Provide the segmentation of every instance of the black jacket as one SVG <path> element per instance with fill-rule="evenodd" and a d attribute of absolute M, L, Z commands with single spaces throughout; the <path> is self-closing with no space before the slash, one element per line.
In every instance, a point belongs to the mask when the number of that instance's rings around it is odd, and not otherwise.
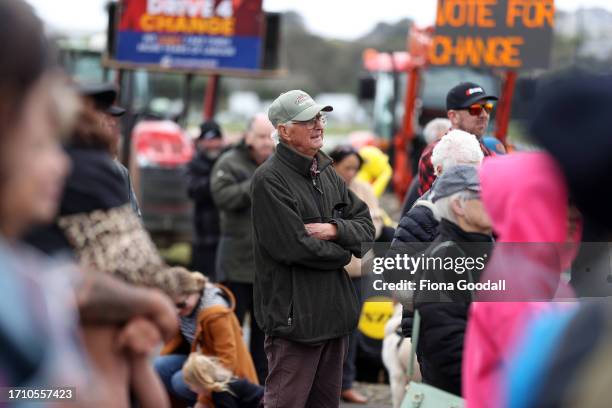
<path fill-rule="evenodd" d="M 220 269 L 219 273 L 230 281 L 245 283 L 253 283 L 255 264 L 254 266 L 252 231 L 250 190 L 253 175 L 258 166 L 250 155 L 248 146 L 242 143 L 222 155 L 213 167 L 211 182 L 211 189 L 214 200 L 220 213 L 221 225 L 221 238 L 217 252 L 217 263 Z"/>
<path fill-rule="evenodd" d="M 461 370 L 464 335 L 467 322 L 467 314 L 471 298 L 469 292 L 462 292 L 456 289 L 452 291 L 434 290 L 435 291 L 418 290 L 418 282 L 415 296 L 415 307 L 421 315 L 421 322 L 417 354 L 424 382 L 457 395 L 461 395 Z M 450 221 L 443 219 L 440 224 L 438 237 L 433 241 L 427 253 L 444 259 L 449 258 L 469 257 L 474 258 L 482 257 L 486 261 L 489 257 L 493 241 L 491 235 L 466 232 Z M 454 270 L 423 270 L 417 273 L 419 279 L 440 282 L 451 282 L 455 284 L 461 279 L 469 279 L 468 273 L 457 274 Z M 479 280 L 482 269 L 475 268 L 470 273 L 474 282 Z M 444 243 L 450 244 L 446 246 L 439 246 Z"/>
<path fill-rule="evenodd" d="M 318 173 L 312 177 L 310 170 L 313 160 L 280 143 L 275 154 L 255 172 L 252 185 L 252 212 L 254 232 L 254 250 L 256 269 L 254 285 L 254 304 L 256 320 L 267 335 L 276 336 L 299 342 L 312 343 L 348 335 L 357 325 L 359 314 L 359 304 L 357 295 L 350 278 L 343 268 L 350 260 L 352 255 L 361 256 L 361 243 L 374 241 L 374 228 L 367 206 L 350 191 L 332 168 L 330 157 L 321 152 L 317 153 Z M 306 232 L 304 224 L 318 222 L 337 224 L 338 236 L 335 241 L 326 241 L 311 237 Z"/>
<path fill-rule="evenodd" d="M 439 222 L 434 213 L 432 201 L 422 200 L 418 200 L 402 217 L 395 231 L 394 237 L 386 257 L 393 257 L 397 254 L 401 254 L 415 255 L 424 252 L 438 235 L 438 230 Z M 401 324 L 402 332 L 405 337 L 410 337 L 412 329 L 413 315 L 413 310 L 404 305 L 402 312 L 402 320 Z M 389 282 L 398 282 L 404 279 L 413 279 L 414 277 L 392 270 L 387 270 L 385 273 L 385 280 Z"/>
<path fill-rule="evenodd" d="M 198 152 L 191 162 L 187 165 L 186 174 L 188 185 L 188 193 L 190 198 L 194 200 L 194 226 L 195 238 L 194 242 L 197 244 L 215 246 L 218 244 L 220 232 L 220 224 L 219 215 L 211 193 L 210 184 L 212 169 L 216 159 L 211 159 L 205 156 L 202 152 Z"/>
<path fill-rule="evenodd" d="M 413 206 L 415 202 L 419 199 L 418 189 L 419 185 L 419 178 L 417 173 L 413 179 L 404 197 L 402 205 L 401 214 L 402 216 L 406 214 Z"/>
<path fill-rule="evenodd" d="M 133 187 L 129 173 L 128 169 L 121 163 L 115 160 L 115 163 L 123 179 L 125 187 L 126 187 L 130 202 L 132 208 L 139 218 L 142 218 L 142 216 L 137 197 L 133 189 Z"/>
<path fill-rule="evenodd" d="M 434 204 L 426 200 L 418 200 L 415 204 L 409 211 L 402 216 L 395 233 L 391 248 L 399 247 L 400 243 L 427 242 L 431 242 L 438 236 L 438 228 L 439 222 L 436 218 L 432 209 Z"/>

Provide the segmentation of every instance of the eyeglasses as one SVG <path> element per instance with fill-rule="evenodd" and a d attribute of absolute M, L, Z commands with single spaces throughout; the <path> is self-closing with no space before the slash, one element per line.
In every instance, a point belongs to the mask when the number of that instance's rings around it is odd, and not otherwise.
<path fill-rule="evenodd" d="M 291 123 L 305 126 L 307 129 L 311 130 L 315 128 L 317 120 L 318 121 L 320 121 L 321 127 L 325 127 L 327 123 L 327 116 L 323 114 L 321 114 L 316 116 L 312 119 L 307 121 L 291 121 Z"/>
<path fill-rule="evenodd" d="M 489 114 L 493 111 L 494 107 L 494 104 L 489 102 L 490 103 L 478 104 L 474 104 L 464 109 L 468 111 L 471 116 L 480 116 L 483 110 L 484 110 Z"/>

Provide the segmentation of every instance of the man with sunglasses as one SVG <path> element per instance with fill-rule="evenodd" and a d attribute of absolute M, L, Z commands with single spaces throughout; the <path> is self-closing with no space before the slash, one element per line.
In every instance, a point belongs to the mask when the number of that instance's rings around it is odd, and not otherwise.
<path fill-rule="evenodd" d="M 268 359 L 269 372 L 266 381 L 264 401 L 266 407 L 290 408 L 313 407 L 338 407 L 340 399 L 343 361 L 348 347 L 348 336 L 357 326 L 359 314 L 359 300 L 350 278 L 344 269 L 354 255 L 361 258 L 361 243 L 374 241 L 374 229 L 367 205 L 350 192 L 331 166 L 332 159 L 321 151 L 325 124 L 324 112 L 332 111 L 332 107 L 317 104 L 308 94 L 298 89 L 281 94 L 271 105 L 267 113 L 279 139 L 276 152 L 256 170 L 251 187 L 253 233 L 255 265 L 254 298 L 255 318 L 266 335 L 264 348 Z"/>
<path fill-rule="evenodd" d="M 447 115 L 451 123 L 451 129 L 458 129 L 472 134 L 476 136 L 480 143 L 482 151 L 485 156 L 495 155 L 482 143 L 482 138 L 485 134 L 488 127 L 490 116 L 494 108 L 493 102 L 497 101 L 498 97 L 487 94 L 483 87 L 477 84 L 470 82 L 463 82 L 452 88 L 448 93 L 446 99 Z M 428 191 L 436 178 L 433 166 L 431 162 L 431 156 L 433 149 L 437 143 L 437 140 L 426 147 L 421 156 L 419 163 L 419 196 Z"/>

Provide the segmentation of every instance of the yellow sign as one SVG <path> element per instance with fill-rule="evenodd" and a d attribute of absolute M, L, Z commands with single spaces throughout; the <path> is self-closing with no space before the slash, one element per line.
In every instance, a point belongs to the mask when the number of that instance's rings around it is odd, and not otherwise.
<path fill-rule="evenodd" d="M 394 310 L 392 301 L 387 297 L 371 297 L 363 305 L 359 322 L 358 328 L 363 334 L 372 339 L 381 340 L 384 338 L 384 331 L 385 325 L 392 315 Z"/>

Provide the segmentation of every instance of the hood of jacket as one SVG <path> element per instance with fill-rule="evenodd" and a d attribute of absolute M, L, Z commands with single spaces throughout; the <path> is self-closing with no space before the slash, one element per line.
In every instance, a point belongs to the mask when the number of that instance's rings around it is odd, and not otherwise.
<path fill-rule="evenodd" d="M 547 153 L 517 153 L 515 154 L 486 159 L 480 169 L 480 175 L 483 204 L 492 221 L 494 230 L 498 237 L 498 242 L 565 242 L 567 237 L 568 193 L 561 171 Z"/>
<path fill-rule="evenodd" d="M 72 162 L 71 172 L 66 181 L 60 208 L 60 215 L 68 215 L 80 213 L 87 213 L 97 210 L 106 210 L 124 205 L 129 202 L 128 190 L 121 173 L 116 163 L 107 152 L 92 149 L 74 148 L 68 147 L 66 151 Z"/>
<path fill-rule="evenodd" d="M 502 296 L 507 300 L 523 301 L 552 298 L 558 289 L 560 273 L 570 266 L 576 254 L 580 231 L 572 237 L 568 237 L 568 194 L 565 182 L 560 169 L 547 153 L 517 153 L 485 160 L 480 170 L 483 204 L 492 221 L 494 229 L 498 235 L 498 242 L 491 261 L 485 272 L 489 279 L 505 279 L 507 290 Z M 556 293 L 570 295 L 571 291 Z M 564 289 L 570 289 L 562 285 Z"/>

